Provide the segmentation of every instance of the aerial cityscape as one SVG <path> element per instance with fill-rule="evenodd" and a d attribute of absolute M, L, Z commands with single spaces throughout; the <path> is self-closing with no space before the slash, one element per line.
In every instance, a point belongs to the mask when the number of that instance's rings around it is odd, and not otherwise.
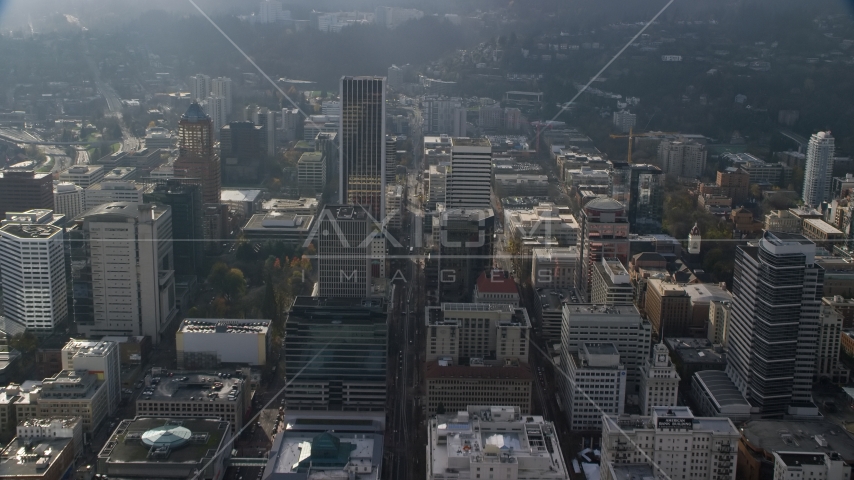
<path fill-rule="evenodd" d="M 854 2 L 841 0 L 194 0 L 10 0 L 0 3 L 0 206 L 0 480 L 852 480 L 854 446 Z"/>

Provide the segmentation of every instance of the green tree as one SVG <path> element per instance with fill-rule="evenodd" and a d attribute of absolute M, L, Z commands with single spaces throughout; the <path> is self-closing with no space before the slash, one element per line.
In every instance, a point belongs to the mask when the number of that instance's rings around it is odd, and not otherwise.
<path fill-rule="evenodd" d="M 228 265 L 223 262 L 217 262 L 212 267 L 207 280 L 209 284 L 215 291 L 222 292 L 224 289 L 226 275 L 229 271 Z"/>
<path fill-rule="evenodd" d="M 275 292 L 273 284 L 272 275 L 268 275 L 266 281 L 265 292 L 262 307 L 262 313 L 264 317 L 270 319 L 271 321 L 276 322 L 278 318 L 278 311 Z"/>
<path fill-rule="evenodd" d="M 35 352 L 38 347 L 38 339 L 32 332 L 24 332 L 22 333 L 16 334 L 10 339 L 9 343 L 10 347 L 21 352 L 23 355 L 29 355 Z"/>
<path fill-rule="evenodd" d="M 222 287 L 224 294 L 230 299 L 238 298 L 246 292 L 246 281 L 243 272 L 237 268 L 232 268 L 224 275 Z"/>

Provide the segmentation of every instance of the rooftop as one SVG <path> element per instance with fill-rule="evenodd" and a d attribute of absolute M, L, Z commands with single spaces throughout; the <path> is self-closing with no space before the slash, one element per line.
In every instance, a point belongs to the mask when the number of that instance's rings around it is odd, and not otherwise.
<path fill-rule="evenodd" d="M 720 286 L 715 284 L 701 283 L 703 284 L 689 284 L 684 287 L 686 292 L 691 298 L 692 304 L 703 303 L 707 303 L 713 301 L 732 301 L 732 295 Z"/>
<path fill-rule="evenodd" d="M 73 449 L 74 438 L 45 438 L 31 444 L 29 439 L 16 438 L 2 450 L 0 457 L 0 478 L 42 478 L 43 474 L 51 467 L 65 449 Z"/>
<path fill-rule="evenodd" d="M 820 465 L 824 465 L 826 457 L 823 453 L 819 454 L 815 453 L 785 452 L 775 452 L 777 457 L 787 466 Z"/>
<path fill-rule="evenodd" d="M 221 376 L 214 372 L 208 373 L 187 373 L 175 372 L 172 377 L 163 377 L 153 388 L 154 392 L 149 401 L 173 402 L 182 401 L 218 401 L 222 402 L 231 401 L 236 401 L 245 385 L 245 379 L 239 378 L 232 373 Z"/>
<path fill-rule="evenodd" d="M 211 458 L 221 445 L 229 426 L 228 422 L 211 419 L 192 419 L 188 418 L 176 419 L 137 417 L 121 421 L 98 455 L 99 460 L 108 463 L 161 463 L 200 464 L 204 459 Z M 183 434 L 188 437 L 186 443 L 171 442 L 171 447 L 163 452 L 158 452 L 151 448 L 150 443 L 159 439 L 166 441 L 173 437 L 163 428 L 165 427 L 175 435 Z"/>
<path fill-rule="evenodd" d="M 713 347 L 710 341 L 706 339 L 684 337 L 672 337 L 663 339 L 670 351 L 675 353 L 683 363 L 696 363 L 726 365 L 726 355 L 725 350 Z"/>
<path fill-rule="evenodd" d="M 713 401 L 717 403 L 719 407 L 736 406 L 743 406 L 749 408 L 750 405 L 724 371 L 712 370 L 704 370 L 695 373 L 695 377 L 706 387 L 713 397 Z"/>
<path fill-rule="evenodd" d="M 521 363 L 509 366 L 500 365 L 481 365 L 477 366 L 463 365 L 441 365 L 439 361 L 431 361 L 426 363 L 425 370 L 425 375 L 426 379 L 455 378 L 494 379 L 513 379 L 530 380 L 533 378 L 531 370 L 527 364 Z"/>
<path fill-rule="evenodd" d="M 854 462 L 854 440 L 842 427 L 827 420 L 752 420 L 744 424 L 741 428 L 745 442 L 755 449 L 762 449 L 770 453 L 774 451 L 801 452 L 821 452 L 825 453 L 838 452 L 846 462 Z"/>
<path fill-rule="evenodd" d="M 278 229 L 284 231 L 306 231 L 310 230 L 314 217 L 314 215 L 293 213 L 278 211 L 272 211 L 267 213 L 257 214 L 252 215 L 243 228 L 243 230 L 268 231 L 274 232 Z"/>
<path fill-rule="evenodd" d="M 165 212 L 170 210 L 170 207 L 158 204 L 141 204 L 126 202 L 112 202 L 100 205 L 80 215 L 80 218 L 89 221 L 98 221 L 107 222 L 116 220 L 109 217 L 130 218 L 145 220 L 142 216 L 142 212 L 151 212 L 153 219 L 157 221 Z"/>
<path fill-rule="evenodd" d="M 223 203 L 230 202 L 254 202 L 258 200 L 262 193 L 262 190 L 258 189 L 221 189 L 221 200 Z"/>
<path fill-rule="evenodd" d="M 817 230 L 824 234 L 840 236 L 844 235 L 842 231 L 824 221 L 825 220 L 808 218 L 804 220 L 804 224 L 808 224 Z"/>
<path fill-rule="evenodd" d="M 0 231 L 12 236 L 22 239 L 49 239 L 58 236 L 62 236 L 63 229 L 52 225 L 36 224 L 8 224 L 0 227 Z"/>
<path fill-rule="evenodd" d="M 476 284 L 477 291 L 480 293 L 494 293 L 515 294 L 518 296 L 518 289 L 514 279 L 505 271 L 499 270 L 495 270 L 490 272 L 483 272 L 479 277 Z"/>
<path fill-rule="evenodd" d="M 485 138 L 456 137 L 451 139 L 452 146 L 457 147 L 491 147 L 489 140 Z"/>
<path fill-rule="evenodd" d="M 183 320 L 178 330 L 187 333 L 209 333 L 258 334 L 266 334 L 270 324 L 270 320 L 252 319 L 242 319 L 238 320 L 228 319 L 204 319 L 188 318 Z"/>

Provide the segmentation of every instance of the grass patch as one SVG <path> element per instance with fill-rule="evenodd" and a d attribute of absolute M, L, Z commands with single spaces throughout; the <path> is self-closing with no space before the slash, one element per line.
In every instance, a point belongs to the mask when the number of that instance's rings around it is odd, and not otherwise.
<path fill-rule="evenodd" d="M 119 151 L 121 147 L 121 142 L 119 142 L 111 144 L 111 153 L 115 153 Z"/>

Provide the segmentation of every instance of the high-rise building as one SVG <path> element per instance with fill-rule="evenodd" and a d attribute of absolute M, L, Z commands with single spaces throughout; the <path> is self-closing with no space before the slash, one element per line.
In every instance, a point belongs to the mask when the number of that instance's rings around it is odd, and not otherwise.
<path fill-rule="evenodd" d="M 301 122 L 302 116 L 298 108 L 282 108 L 282 119 L 281 126 L 284 141 L 290 141 L 296 138 L 297 125 Z"/>
<path fill-rule="evenodd" d="M 625 206 L 618 201 L 608 198 L 596 198 L 587 203 L 582 209 L 581 221 L 582 266 L 580 270 L 581 276 L 577 285 L 585 298 L 589 298 L 592 289 L 593 269 L 595 264 L 605 258 L 617 258 L 623 265 L 627 265 L 630 247 L 628 240 L 630 226 Z"/>
<path fill-rule="evenodd" d="M 815 369 L 820 327 L 820 312 L 823 283 L 823 269 L 815 263 L 815 244 L 800 235 L 766 231 L 758 243 L 737 247 L 732 294 L 733 298 L 731 318 L 728 327 L 728 356 L 727 373 L 737 387 L 753 406 L 759 408 L 763 416 L 787 414 L 817 413 L 810 392 Z"/>
<path fill-rule="evenodd" d="M 54 196 L 55 212 L 64 215 L 69 221 L 84 211 L 84 189 L 77 185 L 70 183 L 59 183 L 54 188 Z"/>
<path fill-rule="evenodd" d="M 482 138 L 470 138 L 463 137 L 451 139 L 451 163 L 446 178 L 445 202 L 448 209 L 469 208 L 480 209 L 491 208 L 492 154 L 492 148 L 489 140 Z"/>
<path fill-rule="evenodd" d="M 731 301 L 723 300 L 711 300 L 709 308 L 708 326 L 707 337 L 711 343 L 726 347 L 728 340 L 728 330 L 730 319 L 732 305 Z"/>
<path fill-rule="evenodd" d="M 108 203 L 92 209 L 81 216 L 82 223 L 75 229 L 69 232 L 71 253 L 75 321 L 79 333 L 87 335 L 149 336 L 154 344 L 159 343 L 162 334 L 177 314 L 175 303 L 175 287 L 171 207 L 154 204 Z"/>
<path fill-rule="evenodd" d="M 426 361 L 444 360 L 454 365 L 459 365 L 461 360 L 479 359 L 481 363 L 513 361 L 528 363 L 528 341 L 531 324 L 526 309 L 517 306 L 505 304 L 455 303 L 443 303 L 439 306 L 427 307 L 425 325 L 429 330 L 426 351 Z"/>
<path fill-rule="evenodd" d="M 602 415 L 623 415 L 626 393 L 626 368 L 614 343 L 591 343 L 583 342 L 578 350 L 572 351 L 562 349 L 561 364 L 566 366 L 567 378 L 560 377 L 563 385 L 564 408 L 570 428 L 577 431 L 594 431 L 602 428 Z"/>
<path fill-rule="evenodd" d="M 361 206 L 345 205 L 326 205 L 320 214 L 315 231 L 320 234 L 315 236 L 317 241 L 319 295 L 323 297 L 344 297 L 367 298 L 371 296 L 372 275 L 371 260 L 371 247 L 375 226 L 365 208 Z"/>
<path fill-rule="evenodd" d="M 824 201 L 829 201 L 832 180 L 833 160 L 835 148 L 834 137 L 828 132 L 819 132 L 812 135 L 808 145 L 802 197 L 806 205 L 817 207 Z"/>
<path fill-rule="evenodd" d="M 625 110 L 621 110 L 621 111 L 613 113 L 613 124 L 620 131 L 624 133 L 628 133 L 636 124 L 637 119 L 637 115 Z"/>
<path fill-rule="evenodd" d="M 298 171 L 298 184 L 301 191 L 310 189 L 316 194 L 321 193 L 325 187 L 327 180 L 327 174 L 326 163 L 324 160 L 322 152 L 315 151 L 313 152 L 305 152 L 299 158 L 297 167 Z"/>
<path fill-rule="evenodd" d="M 212 88 L 211 79 L 209 76 L 202 74 L 198 74 L 190 77 L 190 88 L 191 100 L 195 102 L 201 101 L 207 98 L 210 94 Z"/>
<path fill-rule="evenodd" d="M 532 272 L 531 283 L 536 288 L 550 288 L 566 290 L 575 288 L 578 276 L 577 271 L 579 267 L 580 256 L 579 249 L 574 246 L 569 247 L 549 248 L 533 248 L 532 253 Z"/>
<path fill-rule="evenodd" d="M 37 173 L 31 170 L 7 170 L 0 173 L 0 218 L 8 212 L 22 212 L 33 209 L 54 209 L 53 186 L 53 178 L 51 173 Z"/>
<path fill-rule="evenodd" d="M 404 82 L 404 69 L 393 64 L 387 71 L 388 87 L 395 90 L 400 88 Z"/>
<path fill-rule="evenodd" d="M 143 184 L 136 183 L 132 181 L 116 181 L 108 180 L 91 186 L 84 191 L 84 211 L 88 210 L 103 204 L 115 202 L 141 203 L 145 187 Z"/>
<path fill-rule="evenodd" d="M 633 304 L 633 287 L 631 283 L 629 273 L 619 260 L 615 259 L 602 258 L 602 260 L 594 264 L 592 285 L 591 292 L 591 303 L 602 305 L 608 305 Z"/>
<path fill-rule="evenodd" d="M 176 276 L 193 276 L 205 274 L 204 269 L 204 209 L 201 196 L 201 186 L 194 180 L 189 181 L 177 179 L 170 179 L 157 182 L 143 198 L 145 203 L 154 203 L 171 206 L 172 236 L 173 242 L 174 268 Z"/>
<path fill-rule="evenodd" d="M 620 355 L 627 377 L 627 391 L 630 395 L 636 393 L 640 383 L 640 367 L 644 365 L 648 358 L 651 341 L 651 327 L 649 322 L 643 319 L 636 307 L 632 305 L 624 305 L 611 307 L 587 304 L 563 304 L 563 321 L 561 327 L 561 351 L 577 352 L 583 343 L 613 343 Z"/>
<path fill-rule="evenodd" d="M 492 265 L 493 238 L 495 227 L 494 213 L 490 207 L 485 209 L 451 209 L 440 213 L 439 224 L 439 293 L 441 301 L 462 301 L 471 298 L 477 279 L 481 273 Z"/>
<path fill-rule="evenodd" d="M 195 178 L 200 180 L 202 184 L 202 197 L 204 203 L 215 204 L 220 203 L 221 189 L 221 178 L 220 161 L 214 150 L 213 122 L 209 116 L 204 112 L 199 104 L 194 102 L 180 119 L 178 132 L 179 140 L 179 157 L 174 163 L 176 177 L 183 178 Z"/>
<path fill-rule="evenodd" d="M 387 135 L 385 141 L 386 157 L 385 180 L 387 187 L 396 184 L 397 169 L 398 161 L 396 157 L 397 150 L 396 143 L 396 137 Z"/>
<path fill-rule="evenodd" d="M 86 371 L 103 379 L 107 387 L 108 395 L 108 414 L 113 415 L 118 407 L 121 399 L 121 376 L 119 346 L 116 342 L 108 341 L 83 340 L 72 339 L 62 347 L 62 370 Z"/>
<path fill-rule="evenodd" d="M 738 455 L 740 434 L 729 418 L 713 417 L 695 417 L 689 408 L 684 406 L 654 407 L 651 416 L 605 416 L 602 423 L 601 462 L 602 480 L 626 480 L 626 468 L 651 467 L 652 477 L 663 474 L 663 478 L 697 480 L 736 480 L 736 462 Z M 647 474 L 642 474 L 637 478 L 646 478 Z M 632 470 L 628 470 L 630 479 Z"/>
<path fill-rule="evenodd" d="M 297 296 L 292 306 L 287 320 L 284 351 L 285 355 L 286 375 L 290 380 L 285 391 L 286 410 L 299 410 L 384 411 L 386 404 L 388 325 L 389 306 L 382 299 L 319 297 Z"/>
<path fill-rule="evenodd" d="M 669 336 L 679 336 L 688 335 L 692 317 L 692 311 L 691 298 L 684 285 L 671 283 L 658 278 L 651 278 L 646 283 L 646 289 L 644 307 L 656 335 L 660 338 L 665 334 Z"/>
<path fill-rule="evenodd" d="M 6 319 L 37 333 L 50 333 L 58 323 L 63 322 L 68 315 L 63 230 L 55 225 L 16 224 L 12 223 L 0 227 L 0 282 L 3 292 L 3 308 Z"/>
<path fill-rule="evenodd" d="M 664 173 L 655 165 L 619 163 L 615 162 L 611 174 L 611 182 L 612 186 L 611 197 L 623 203 L 628 206 L 628 216 L 631 233 L 646 234 L 661 233 L 664 208 Z"/>
<path fill-rule="evenodd" d="M 677 396 L 680 377 L 676 370 L 674 365 L 669 356 L 669 351 L 663 343 L 659 343 L 654 346 L 652 355 L 641 368 L 640 381 L 640 409 L 643 415 L 652 415 L 654 407 L 669 407 L 677 405 Z"/>
<path fill-rule="evenodd" d="M 212 131 L 214 135 L 218 136 L 220 129 L 226 125 L 227 120 L 226 105 L 226 101 L 224 97 L 211 95 L 205 99 L 204 104 L 205 111 L 209 114 L 212 121 Z"/>
<path fill-rule="evenodd" d="M 257 126 L 252 122 L 244 121 L 240 122 L 232 122 L 220 129 L 220 161 L 222 168 L 222 179 L 224 183 L 238 184 L 248 182 L 254 182 L 259 179 L 262 151 L 262 133 L 263 127 Z"/>
<path fill-rule="evenodd" d="M 658 160 L 663 171 L 668 174 L 688 178 L 696 178 L 702 175 L 705 170 L 707 155 L 707 151 L 705 145 L 692 140 L 684 139 L 678 140 L 662 140 L 659 145 L 658 154 Z"/>
<path fill-rule="evenodd" d="M 232 100 L 233 102 L 232 91 L 232 79 L 225 77 L 219 77 L 211 80 L 211 96 L 216 97 L 221 97 L 225 99 L 225 111 L 226 115 L 231 115 L 233 107 Z"/>
<path fill-rule="evenodd" d="M 338 135 L 339 147 L 339 185 L 340 203 L 363 206 L 376 221 L 385 217 L 385 200 L 386 184 L 385 180 L 386 160 L 385 135 L 385 97 L 386 93 L 384 77 L 343 77 L 340 82 L 341 116 Z"/>
<path fill-rule="evenodd" d="M 819 331 L 818 348 L 816 358 L 816 364 L 815 381 L 828 381 L 835 384 L 847 384 L 851 373 L 840 360 L 841 334 L 842 336 L 844 315 L 836 307 L 834 298 L 830 297 L 822 298 L 820 317 L 821 327 Z"/>
<path fill-rule="evenodd" d="M 433 96 L 427 96 L 422 102 L 422 110 L 424 117 L 423 127 L 425 134 L 438 135 L 447 135 L 451 137 L 466 137 L 466 118 L 467 111 L 464 107 L 460 98 L 452 98 Z"/>
<path fill-rule="evenodd" d="M 276 131 L 275 112 L 272 111 L 266 108 L 261 108 L 258 113 L 258 120 L 255 124 L 261 127 L 261 152 L 269 157 L 274 157 L 276 150 L 276 145 L 277 141 L 276 136 Z"/>

